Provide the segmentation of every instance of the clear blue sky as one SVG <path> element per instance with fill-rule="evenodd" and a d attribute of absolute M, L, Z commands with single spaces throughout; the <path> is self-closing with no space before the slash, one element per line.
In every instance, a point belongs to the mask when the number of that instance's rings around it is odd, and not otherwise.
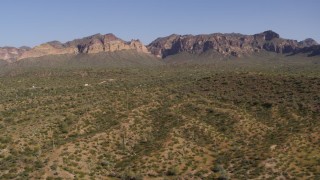
<path fill-rule="evenodd" d="M 320 42 L 320 0 L 0 0 L 0 15 L 1 19 L 0 36 L 0 46 L 14 46 L 18 47 L 23 45 L 34 46 L 48 41 L 57 40 L 62 42 L 98 33 L 113 33 L 124 40 L 139 39 L 146 44 L 158 37 L 166 36 L 174 33 L 181 34 L 199 34 L 219 32 L 227 33 L 236 32 L 247 34 L 252 34 L 271 29 L 280 34 L 281 37 L 300 40 L 310 37 Z"/>

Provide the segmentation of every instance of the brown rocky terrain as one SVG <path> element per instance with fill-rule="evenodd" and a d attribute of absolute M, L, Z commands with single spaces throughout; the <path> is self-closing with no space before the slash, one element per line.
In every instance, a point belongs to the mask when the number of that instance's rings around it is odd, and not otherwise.
<path fill-rule="evenodd" d="M 112 34 L 100 35 L 102 34 L 97 34 L 92 36 L 86 37 L 82 39 L 77 39 L 63 44 L 57 41 L 46 43 L 36 47 L 27 52 L 22 54 L 18 59 L 23 59 L 33 57 L 39 57 L 47 55 L 73 54 L 77 54 L 82 53 L 90 54 L 104 52 L 111 52 L 123 50 L 135 50 L 141 52 L 147 53 L 148 51 L 146 47 L 138 40 L 132 40 L 129 42 L 124 41 Z"/>
<path fill-rule="evenodd" d="M 249 55 L 255 52 L 259 52 L 263 50 L 271 52 L 281 53 L 285 54 L 294 53 L 300 52 L 305 47 L 304 51 L 312 51 L 312 55 L 313 53 L 311 46 L 318 46 L 317 42 L 310 38 L 303 41 L 299 42 L 295 40 L 284 39 L 279 36 L 280 35 L 270 30 L 262 33 L 257 34 L 253 35 L 246 35 L 234 33 L 226 34 L 217 33 L 213 34 L 203 35 L 178 35 L 174 34 L 167 37 L 157 39 L 151 43 L 147 46 L 151 53 L 157 56 L 162 58 L 182 52 L 187 52 L 193 54 L 200 54 L 207 51 L 212 50 L 223 55 L 229 55 L 238 57 L 245 55 Z"/>
<path fill-rule="evenodd" d="M 31 48 L 25 47 L 18 48 L 12 47 L 0 47 L 0 59 L 5 60 L 9 62 L 13 61 L 19 57 L 25 52 L 29 50 Z"/>
<path fill-rule="evenodd" d="M 122 41 L 124 40 L 118 38 L 114 35 L 113 34 L 109 34 L 103 35 L 98 34 L 82 39 L 80 39 L 72 41 L 66 43 L 66 46 L 70 47 L 76 47 L 77 54 L 78 53 L 85 53 L 92 54 L 90 53 L 108 52 L 112 52 L 122 50 L 129 50 L 133 49 L 138 51 L 139 52 L 143 52 L 147 53 L 148 51 L 146 47 L 138 40 L 131 40 L 130 42 Z"/>
<path fill-rule="evenodd" d="M 307 54 L 308 54 L 309 57 L 314 56 L 320 55 L 320 45 L 312 45 L 314 46 L 309 46 L 308 48 L 308 46 L 301 48 L 298 49 L 294 51 L 295 52 L 291 55 L 302 54 L 300 53 Z"/>
<path fill-rule="evenodd" d="M 30 50 L 25 52 L 20 56 L 19 55 L 18 59 L 22 59 L 34 57 L 39 57 L 47 55 L 56 55 L 76 53 L 77 51 L 77 49 L 73 47 L 67 47 L 62 44 L 62 43 L 55 41 L 53 42 L 49 42 L 35 47 Z"/>
<path fill-rule="evenodd" d="M 319 45 L 315 40 L 311 38 L 308 38 L 304 40 L 299 42 L 299 46 L 305 47 L 316 46 L 314 45 Z"/>
<path fill-rule="evenodd" d="M 127 42 L 119 38 L 112 34 L 100 35 L 102 34 L 97 34 L 91 36 L 80 39 L 73 40 L 66 43 L 62 43 L 58 41 L 54 41 L 42 44 L 31 49 L 29 48 L 18 48 L 8 47 L 0 48 L 0 59 L 5 60 L 11 62 L 17 60 L 29 58 L 39 57 L 49 55 L 75 54 L 83 53 L 88 54 L 103 52 L 111 52 L 123 50 L 135 50 L 139 52 L 148 53 L 148 49 L 138 40 L 132 40 Z"/>
<path fill-rule="evenodd" d="M 314 40 L 310 38 L 299 42 L 295 40 L 291 40 L 282 38 L 276 33 L 270 30 L 264 32 L 252 35 L 246 35 L 235 33 L 224 34 L 220 33 L 197 35 L 179 35 L 175 34 L 165 37 L 156 39 L 146 47 L 138 40 L 132 40 L 128 42 L 121 39 L 112 34 L 104 34 L 106 35 L 97 34 L 80 39 L 77 39 L 64 43 L 58 41 L 54 41 L 42 44 L 31 49 L 26 47 L 19 48 L 9 47 L 0 48 L 0 59 L 10 62 L 28 58 L 40 57 L 48 55 L 77 54 L 91 54 L 103 52 L 112 52 L 124 50 L 133 50 L 144 53 L 150 53 L 160 58 L 164 58 L 168 56 L 177 54 L 181 52 L 185 52 L 193 54 L 200 54 L 209 51 L 225 56 L 233 56 L 238 57 L 264 51 L 272 52 L 291 55 L 302 53 L 308 56 L 313 56 L 320 55 L 320 45 Z"/>

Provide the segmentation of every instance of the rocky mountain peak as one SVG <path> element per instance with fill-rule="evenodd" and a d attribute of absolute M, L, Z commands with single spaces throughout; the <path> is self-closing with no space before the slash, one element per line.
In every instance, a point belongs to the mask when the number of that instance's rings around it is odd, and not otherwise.
<path fill-rule="evenodd" d="M 308 38 L 304 40 L 299 42 L 299 45 L 303 47 L 310 47 L 315 45 L 319 45 L 315 40 L 311 38 Z"/>
<path fill-rule="evenodd" d="M 254 35 L 255 39 L 259 40 L 270 41 L 277 38 L 280 38 L 280 35 L 277 33 L 271 30 L 267 30 L 269 31 L 265 31 L 261 33 L 259 33 Z"/>
<path fill-rule="evenodd" d="M 114 35 L 115 34 L 109 33 L 104 35 L 104 40 L 110 41 L 119 40 L 119 38 Z"/>
<path fill-rule="evenodd" d="M 265 31 L 261 34 L 264 34 L 266 42 L 267 41 L 269 41 L 275 38 L 280 38 L 280 35 L 277 33 L 271 30 L 267 30 L 269 31 Z"/>
<path fill-rule="evenodd" d="M 56 48 L 62 48 L 64 46 L 63 43 L 62 43 L 58 41 L 51 41 L 44 44 L 47 44 Z M 42 45 L 44 45 L 43 43 Z"/>

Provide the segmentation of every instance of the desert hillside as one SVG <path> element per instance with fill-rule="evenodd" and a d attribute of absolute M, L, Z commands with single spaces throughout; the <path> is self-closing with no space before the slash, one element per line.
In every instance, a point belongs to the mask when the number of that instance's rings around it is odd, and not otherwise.
<path fill-rule="evenodd" d="M 303 59 L 293 60 L 288 63 L 288 59 L 251 60 L 241 61 L 218 61 L 213 64 L 188 64 L 118 67 L 84 67 L 52 68 L 47 66 L 39 69 L 15 67 L 0 77 L 0 148 L 0 179 L 174 179 L 178 178 L 191 179 L 317 179 L 319 175 L 320 145 L 319 66 L 317 59 Z"/>

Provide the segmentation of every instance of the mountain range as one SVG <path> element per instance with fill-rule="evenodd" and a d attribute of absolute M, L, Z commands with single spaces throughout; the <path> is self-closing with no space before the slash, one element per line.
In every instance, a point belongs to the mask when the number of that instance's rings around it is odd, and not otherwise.
<path fill-rule="evenodd" d="M 53 41 L 42 44 L 32 48 L 26 47 L 14 48 L 16 47 L 0 47 L 0 59 L 10 62 L 14 62 L 24 59 L 53 55 L 71 54 L 94 54 L 102 52 L 111 52 L 127 50 L 133 50 L 142 53 L 151 54 L 160 58 L 165 58 L 171 55 L 175 55 L 184 52 L 192 54 L 201 54 L 208 51 L 211 51 L 223 56 L 230 56 L 239 57 L 264 51 L 292 55 L 303 53 L 309 56 L 313 56 L 320 55 L 320 45 L 314 40 L 310 38 L 303 41 L 300 41 L 281 38 L 279 34 L 270 30 L 264 32 L 252 35 L 245 35 L 237 33 L 220 33 L 196 35 L 179 35 L 175 34 L 165 37 L 158 38 L 148 45 L 144 45 L 138 40 L 125 41 L 117 37 L 113 34 L 104 34 L 106 35 L 97 34 L 79 39 L 77 39 L 64 43 L 57 41 Z"/>

